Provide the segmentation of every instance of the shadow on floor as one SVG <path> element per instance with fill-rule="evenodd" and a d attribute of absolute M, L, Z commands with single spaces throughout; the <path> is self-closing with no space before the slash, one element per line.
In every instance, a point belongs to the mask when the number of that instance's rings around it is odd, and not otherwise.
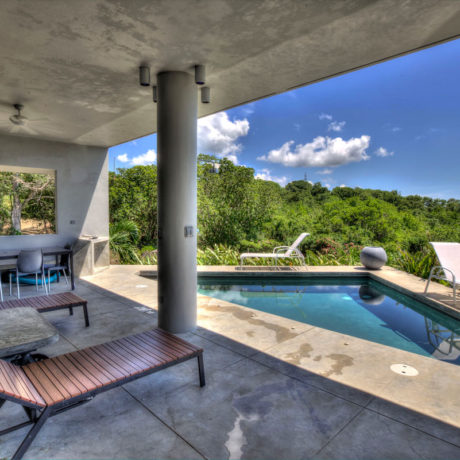
<path fill-rule="evenodd" d="M 418 458 L 437 459 L 460 458 L 460 430 L 449 424 L 306 370 L 199 326 L 194 332 L 180 335 L 185 339 L 204 348 L 207 387 L 199 388 L 196 362 L 187 362 L 128 384 L 98 396 L 87 404 L 50 419 L 30 448 L 25 458 L 242 458 L 259 459 L 336 458 L 345 459 Z M 149 305 L 120 295 L 84 280 L 79 280 L 76 293 L 88 299 L 91 327 L 85 328 L 77 311 L 73 318 L 63 311 L 46 313 L 47 317 L 61 332 L 61 341 L 43 351 L 52 356 L 144 331 L 156 326 L 158 314 Z M 3 436 L 0 440 L 0 457 L 9 457 L 26 434 L 25 429 Z M 2 409 L 2 425 L 18 423 L 25 417 L 15 404 L 7 403 Z"/>

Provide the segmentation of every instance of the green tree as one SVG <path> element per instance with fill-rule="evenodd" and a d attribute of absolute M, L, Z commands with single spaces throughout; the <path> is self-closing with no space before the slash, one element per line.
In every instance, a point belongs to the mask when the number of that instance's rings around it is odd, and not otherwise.
<path fill-rule="evenodd" d="M 42 221 L 45 229 L 55 230 L 55 181 L 54 176 L 45 174 L 5 172 L 0 173 L 0 195 L 2 199 L 0 203 L 2 206 L 1 217 L 3 225 L 8 218 L 10 222 L 10 232 L 20 234 L 22 230 L 22 218 L 29 218 Z"/>
<path fill-rule="evenodd" d="M 143 245 L 156 243 L 157 235 L 157 168 L 153 165 L 147 166 L 137 166 L 127 169 L 118 169 L 117 173 L 109 172 L 109 194 L 110 222 L 113 223 L 121 221 L 131 221 L 136 223 L 139 233 L 139 243 Z"/>

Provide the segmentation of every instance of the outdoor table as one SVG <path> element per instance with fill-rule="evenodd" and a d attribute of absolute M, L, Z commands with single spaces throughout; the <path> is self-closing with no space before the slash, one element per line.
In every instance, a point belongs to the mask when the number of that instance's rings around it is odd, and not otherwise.
<path fill-rule="evenodd" d="M 22 307 L 16 308 L 0 310 L 0 358 L 15 357 L 19 357 L 18 363 L 25 363 L 33 360 L 31 353 L 41 347 L 55 343 L 59 338 L 59 331 L 52 325 L 39 313 L 34 309 L 30 307 Z"/>
<path fill-rule="evenodd" d="M 60 255 L 69 254 L 70 261 L 70 267 L 71 287 L 73 291 L 75 288 L 74 276 L 73 257 L 73 250 L 62 247 L 48 247 L 42 249 L 43 256 L 55 256 L 56 258 Z M 0 260 L 4 260 L 17 259 L 21 249 L 13 249 L 9 250 L 0 250 Z M 57 264 L 59 262 L 56 259 Z"/>

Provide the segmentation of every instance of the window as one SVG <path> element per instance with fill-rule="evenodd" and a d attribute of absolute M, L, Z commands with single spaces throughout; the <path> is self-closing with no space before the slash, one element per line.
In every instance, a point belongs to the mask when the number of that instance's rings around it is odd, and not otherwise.
<path fill-rule="evenodd" d="M 0 167 L 0 235 L 41 234 L 56 233 L 56 213 L 55 208 L 56 198 L 56 188 L 55 171 L 37 172 L 30 170 L 16 168 L 9 170 Z"/>

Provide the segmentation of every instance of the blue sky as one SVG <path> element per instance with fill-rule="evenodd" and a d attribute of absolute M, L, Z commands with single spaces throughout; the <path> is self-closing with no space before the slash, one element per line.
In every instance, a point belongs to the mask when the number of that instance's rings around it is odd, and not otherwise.
<path fill-rule="evenodd" d="M 304 178 L 331 187 L 342 186 L 397 190 L 403 195 L 416 194 L 446 199 L 460 197 L 460 39 L 451 42 L 328 80 L 222 112 L 199 120 L 198 133 L 198 152 L 226 156 L 238 164 L 255 168 L 256 177 L 274 180 L 284 185 L 290 181 Z M 115 160 L 117 168 L 156 162 L 156 135 L 152 135 L 113 147 L 109 150 L 111 171 Z"/>

